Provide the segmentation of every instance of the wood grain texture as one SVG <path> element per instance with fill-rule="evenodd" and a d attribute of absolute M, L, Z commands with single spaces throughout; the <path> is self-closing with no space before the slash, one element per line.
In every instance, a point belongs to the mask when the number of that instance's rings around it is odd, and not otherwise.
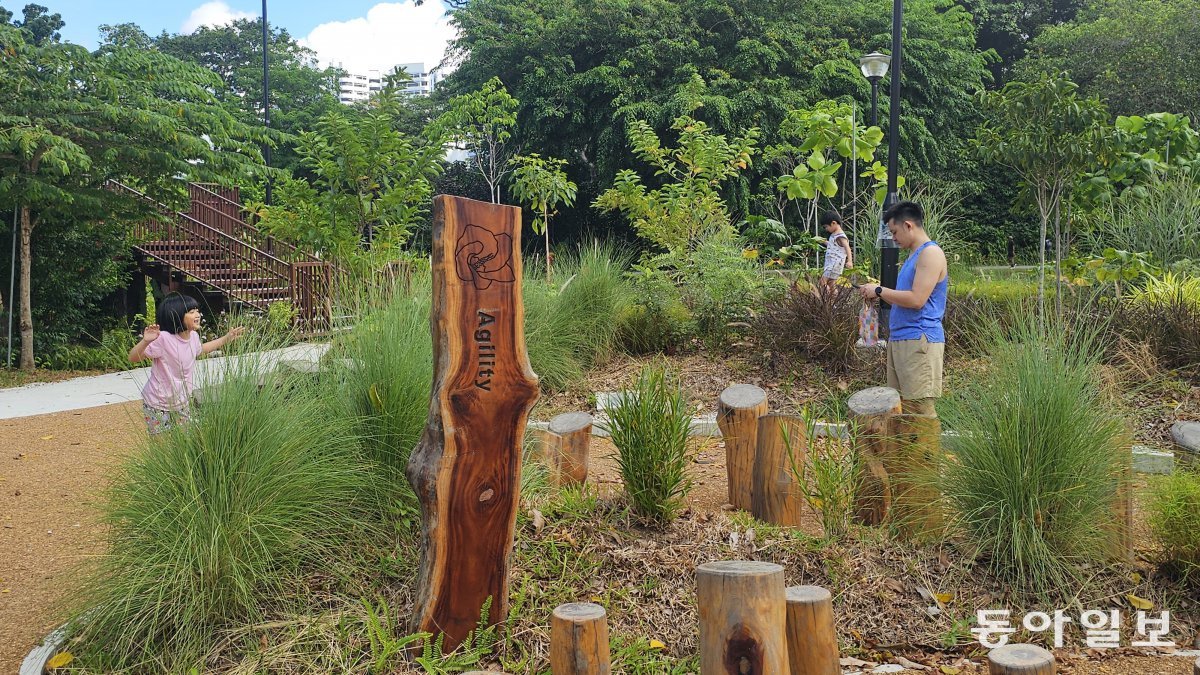
<path fill-rule="evenodd" d="M 703 564 L 697 568 L 697 601 L 700 625 L 700 675 L 779 675 L 787 673 L 788 666 L 785 630 L 786 608 L 783 567 L 772 563 L 745 561 L 722 561 Z"/>
<path fill-rule="evenodd" d="M 879 525 L 886 519 L 891 505 L 891 489 L 884 459 L 894 454 L 891 420 L 902 411 L 899 393 L 895 390 L 887 387 L 874 387 L 857 392 L 851 396 L 848 402 L 851 423 L 855 429 L 854 441 L 862 463 L 862 480 L 856 504 L 856 521 L 869 525 Z"/>
<path fill-rule="evenodd" d="M 939 418 L 920 415 L 902 414 L 892 418 L 891 423 L 895 436 L 894 455 L 885 459 L 885 467 L 890 481 L 891 503 L 889 519 L 896 523 L 901 533 L 910 538 L 920 540 L 932 540 L 942 536 L 945 527 L 938 474 L 942 460 L 941 443 L 941 424 Z"/>
<path fill-rule="evenodd" d="M 786 589 L 787 614 L 786 623 L 787 648 L 791 675 L 841 675 L 841 669 L 834 623 L 832 596 L 828 590 L 815 586 L 794 586 Z"/>
<path fill-rule="evenodd" d="M 537 379 L 531 369 L 525 347 L 521 296 L 520 209 L 442 195 L 434 199 L 431 326 L 433 338 L 434 374 L 428 421 L 421 439 L 406 469 L 421 506 L 423 546 L 414 616 L 416 630 L 445 634 L 444 649 L 454 649 L 478 623 L 482 607 L 491 598 L 489 621 L 496 625 L 507 617 L 509 555 L 512 549 L 521 470 L 521 447 L 529 411 L 538 396 Z M 384 348 L 402 349 L 405 345 L 380 345 Z"/>
<path fill-rule="evenodd" d="M 605 609 L 599 605 L 591 603 L 570 603 L 558 606 L 552 614 L 551 627 L 550 661 L 552 675 L 607 675 L 611 672 L 608 629 Z"/>
<path fill-rule="evenodd" d="M 592 425 L 592 416 L 584 411 L 559 414 L 550 421 L 549 426 L 553 445 L 549 447 L 548 460 L 553 480 L 560 486 L 584 484 L 588 472 Z"/>
<path fill-rule="evenodd" d="M 1045 649 L 1034 645 L 1018 644 L 1008 644 L 992 650 L 988 655 L 989 669 L 989 675 L 1052 675 L 1057 671 L 1053 654 Z"/>
<path fill-rule="evenodd" d="M 725 389 L 721 394 L 718 401 L 717 424 L 722 433 L 725 447 L 728 488 L 728 502 L 737 509 L 750 510 L 752 506 L 752 479 L 754 460 L 757 444 L 758 418 L 768 413 L 768 401 L 766 392 L 759 387 L 747 384 L 735 384 Z"/>
<path fill-rule="evenodd" d="M 793 465 L 801 472 L 805 464 L 807 449 L 806 426 L 804 420 L 797 417 L 782 415 L 764 415 L 758 419 L 758 431 L 752 481 L 752 514 L 761 521 L 781 526 L 798 526 L 801 522 L 801 509 L 803 497 L 793 473 Z"/>

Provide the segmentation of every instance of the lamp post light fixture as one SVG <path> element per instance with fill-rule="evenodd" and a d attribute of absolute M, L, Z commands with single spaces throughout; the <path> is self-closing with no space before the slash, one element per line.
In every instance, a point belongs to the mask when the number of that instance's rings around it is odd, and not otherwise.
<path fill-rule="evenodd" d="M 891 56 L 877 52 L 873 52 L 859 58 L 860 69 L 864 76 L 871 83 L 871 126 L 878 126 L 877 110 L 879 82 L 886 76 L 891 62 Z"/>

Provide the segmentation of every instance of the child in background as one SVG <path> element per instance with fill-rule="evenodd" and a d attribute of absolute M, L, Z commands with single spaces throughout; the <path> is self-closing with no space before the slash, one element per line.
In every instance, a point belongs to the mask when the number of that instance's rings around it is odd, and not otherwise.
<path fill-rule="evenodd" d="M 190 405 L 193 388 L 193 369 L 198 357 L 221 348 L 243 334 L 244 327 L 233 328 L 226 335 L 202 344 L 198 332 L 202 319 L 197 300 L 175 292 L 167 297 L 157 306 L 156 323 L 146 327 L 141 341 L 130 350 L 129 359 L 133 364 L 149 357 L 152 361 L 149 379 L 142 391 L 144 419 L 150 434 L 161 433 L 190 420 Z"/>
<path fill-rule="evenodd" d="M 844 269 L 853 267 L 852 251 L 848 239 L 841 226 L 842 219 L 840 215 L 834 211 L 829 211 L 821 216 L 819 223 L 829 235 L 826 248 L 823 272 L 821 278 L 821 285 L 827 289 L 832 288 L 835 282 L 841 275 Z"/>

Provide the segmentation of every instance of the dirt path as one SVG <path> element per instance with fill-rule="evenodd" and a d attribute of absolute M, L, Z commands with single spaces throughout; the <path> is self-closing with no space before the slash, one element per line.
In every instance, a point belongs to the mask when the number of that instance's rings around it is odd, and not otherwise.
<path fill-rule="evenodd" d="M 58 624 L 56 605 L 64 599 L 59 586 L 85 557 L 99 553 L 100 529 L 96 523 L 93 500 L 114 465 L 144 433 L 137 402 L 0 421 L 0 673 L 16 673 L 26 653 Z"/>

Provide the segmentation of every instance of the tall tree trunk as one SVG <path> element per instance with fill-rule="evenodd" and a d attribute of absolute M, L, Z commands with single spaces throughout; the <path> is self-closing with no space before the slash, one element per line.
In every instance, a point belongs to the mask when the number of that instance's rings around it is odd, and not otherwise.
<path fill-rule="evenodd" d="M 1047 207 L 1039 203 L 1040 225 L 1040 234 L 1038 242 L 1039 256 L 1039 270 L 1038 299 L 1040 327 L 1044 330 L 1046 317 L 1044 292 L 1045 288 L 1045 265 L 1046 259 L 1045 252 L 1046 248 L 1045 244 L 1048 226 L 1048 220 L 1049 216 Z"/>
<path fill-rule="evenodd" d="M 1055 269 L 1056 315 L 1061 319 L 1063 311 L 1062 302 L 1062 281 L 1061 268 L 1062 248 L 1061 215 L 1061 196 L 1054 206 L 1055 222 Z"/>
<path fill-rule="evenodd" d="M 20 305 L 19 326 L 21 342 L 20 359 L 19 365 L 21 369 L 28 371 L 34 371 L 33 329 L 31 307 L 31 237 L 33 226 L 29 205 L 25 205 L 20 208 L 20 276 L 19 285 Z"/>
<path fill-rule="evenodd" d="M 546 268 L 547 282 L 551 283 L 551 257 L 549 233 L 548 220 L 548 209 L 544 211 L 543 218 L 543 223 L 545 242 Z"/>

